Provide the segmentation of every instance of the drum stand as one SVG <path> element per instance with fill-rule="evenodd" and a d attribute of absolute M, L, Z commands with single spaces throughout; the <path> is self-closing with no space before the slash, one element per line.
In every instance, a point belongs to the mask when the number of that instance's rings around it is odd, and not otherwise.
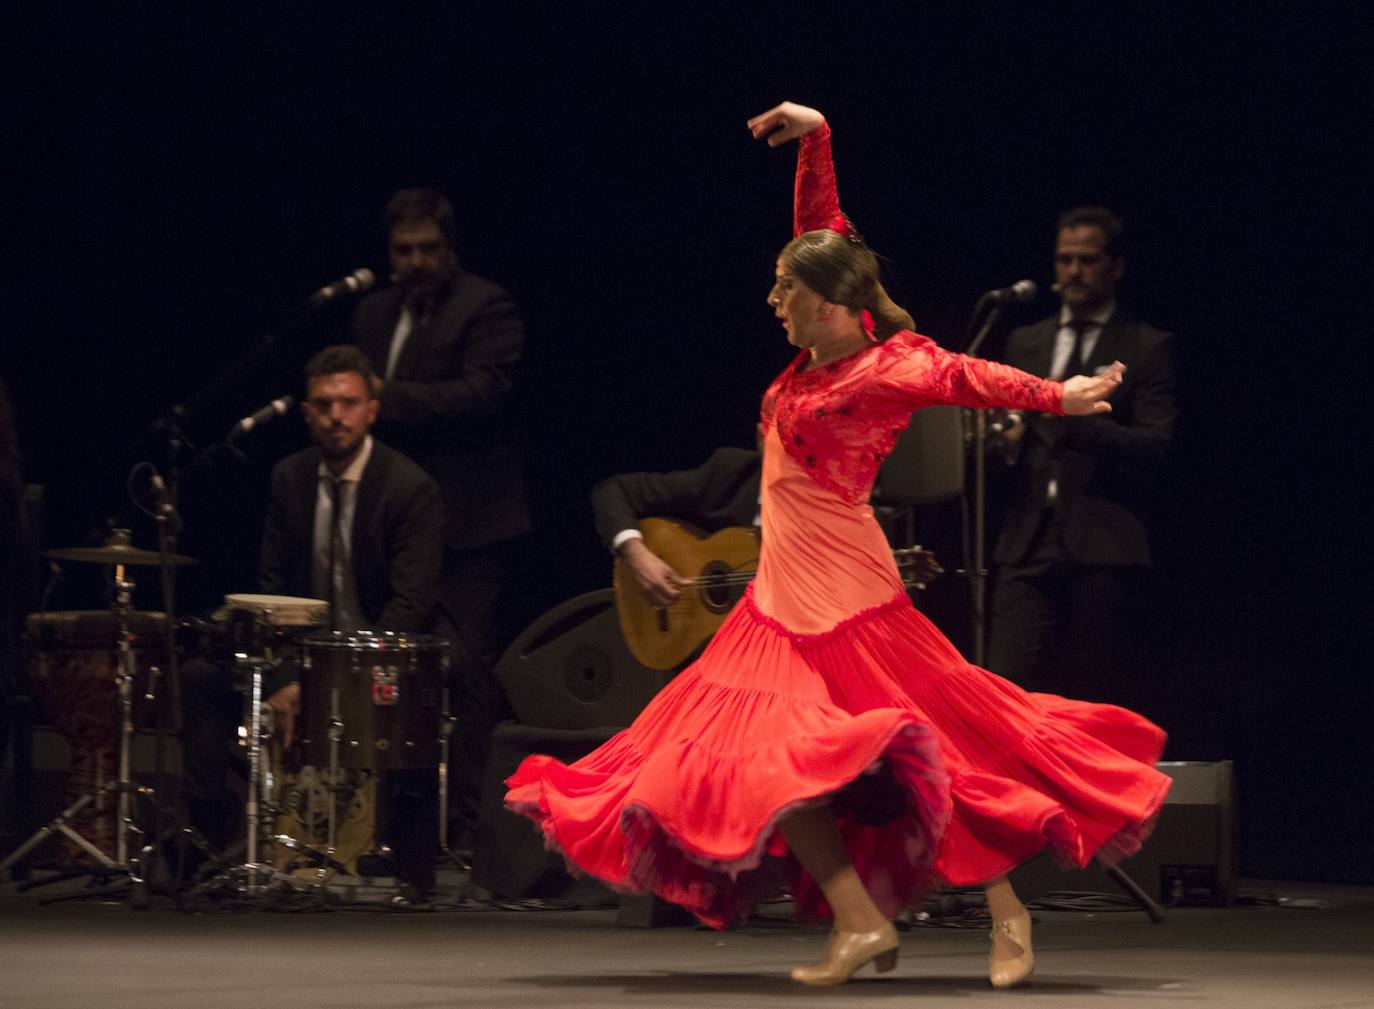
<path fill-rule="evenodd" d="M 227 887 L 246 897 L 266 897 L 275 889 L 300 891 L 321 889 L 323 882 L 312 884 L 279 869 L 273 863 L 259 861 L 259 845 L 262 839 L 262 814 L 265 806 L 268 812 L 275 808 L 270 802 L 272 779 L 263 755 L 263 742 L 270 736 L 271 726 L 263 717 L 263 670 L 277 667 L 271 648 L 265 648 L 263 656 L 251 656 L 244 652 L 235 652 L 236 668 L 249 670 L 249 721 L 247 740 L 249 770 L 245 799 L 245 862 L 222 867 L 218 873 L 195 885 L 187 894 L 188 900 Z M 273 835 L 272 840 L 295 850 L 321 855 L 287 835 Z"/>
<path fill-rule="evenodd" d="M 39 880 L 26 880 L 16 887 L 22 892 L 37 886 L 90 875 L 106 884 L 119 875 L 126 877 L 135 906 L 145 906 L 147 900 L 145 870 L 154 853 L 154 846 L 146 844 L 141 847 L 136 858 L 130 857 L 130 834 L 145 835 L 132 818 L 133 797 L 137 795 L 153 801 L 154 789 L 131 781 L 131 742 L 135 727 L 132 712 L 135 664 L 129 616 L 134 582 L 125 576 L 125 565 L 117 564 L 114 576 L 115 595 L 113 609 L 118 619 L 118 673 L 116 679 L 120 725 L 116 780 L 87 792 L 40 829 L 0 863 L 0 878 L 4 878 L 9 869 L 50 836 L 60 832 L 93 857 L 98 864 L 60 871 L 57 876 Z M 76 830 L 69 821 L 92 803 L 98 808 L 108 795 L 116 796 L 115 853 L 113 858 Z M 47 901 L 113 894 L 111 890 L 77 892 Z"/>
<path fill-rule="evenodd" d="M 442 693 L 440 752 L 438 773 L 439 791 L 439 853 L 458 869 L 465 872 L 471 869 L 465 859 L 449 846 L 448 829 L 448 799 L 449 787 L 448 774 L 451 737 L 457 720 L 450 709 L 450 694 L 446 685 Z M 447 657 L 444 658 L 443 669 L 447 673 Z"/>

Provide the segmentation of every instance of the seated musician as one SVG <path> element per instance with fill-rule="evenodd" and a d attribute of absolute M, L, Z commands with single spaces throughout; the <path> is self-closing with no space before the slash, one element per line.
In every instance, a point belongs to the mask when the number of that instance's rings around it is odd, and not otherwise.
<path fill-rule="evenodd" d="M 731 527 L 759 528 L 761 519 L 759 508 L 761 452 L 731 446 L 716 449 L 702 465 L 692 470 L 661 472 L 634 472 L 615 475 L 596 485 L 590 494 L 598 536 L 624 566 L 647 601 L 657 607 L 668 607 L 679 599 L 685 578 L 647 546 L 638 524 L 643 518 L 658 517 L 682 520 L 710 534 Z M 898 552 L 911 554 L 903 578 L 916 588 L 943 571 L 932 553 L 918 549 Z"/>
<path fill-rule="evenodd" d="M 357 347 L 337 346 L 323 349 L 306 365 L 302 412 L 314 445 L 280 461 L 273 470 L 271 503 L 264 527 L 259 569 L 260 592 L 328 600 L 331 628 L 347 632 L 362 629 L 415 632 L 428 629 L 435 616 L 445 514 L 437 484 L 415 463 L 369 435 L 378 412 L 370 363 Z M 223 850 L 241 827 L 241 808 L 224 783 L 233 741 L 243 720 L 243 698 L 227 669 L 203 659 L 182 666 L 182 687 L 190 819 L 212 845 Z M 437 838 L 437 801 L 432 776 L 393 771 L 390 780 L 391 842 L 396 854 L 398 876 L 422 893 L 432 888 Z M 284 667 L 264 684 L 264 692 L 285 746 L 291 746 L 302 699 L 294 671 Z"/>
<path fill-rule="evenodd" d="M 598 534 L 607 547 L 624 563 L 648 601 L 663 608 L 679 599 L 683 577 L 647 547 L 637 524 L 645 517 L 679 518 L 711 534 L 727 527 L 758 527 L 761 459 L 758 451 L 724 446 L 714 451 L 704 464 L 694 469 L 659 473 L 633 472 L 610 477 L 592 489 L 591 500 Z"/>

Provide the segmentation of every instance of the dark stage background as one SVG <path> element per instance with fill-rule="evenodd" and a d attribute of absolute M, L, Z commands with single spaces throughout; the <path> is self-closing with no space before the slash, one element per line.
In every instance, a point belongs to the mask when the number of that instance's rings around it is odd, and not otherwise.
<path fill-rule="evenodd" d="M 528 614 L 609 581 L 608 561 L 592 533 L 586 490 L 616 470 L 694 466 L 715 444 L 749 444 L 760 391 L 791 354 L 764 300 L 776 251 L 789 235 L 793 154 L 750 142 L 744 119 L 787 97 L 823 108 L 834 126 L 842 200 L 873 246 L 889 256 L 890 287 L 927 333 L 955 347 L 976 294 L 1028 275 L 1047 287 L 1055 215 L 1069 204 L 1100 201 L 1119 210 L 1132 230 L 1125 303 L 1180 337 L 1184 413 L 1161 527 L 1154 666 L 1140 705 L 1172 731 L 1169 758 L 1237 760 L 1246 874 L 1374 883 L 1367 529 L 1361 478 L 1368 465 L 1367 264 L 1371 44 L 1358 5 L 1303 4 L 1249 16 L 1242 7 L 1193 4 L 916 8 L 766 3 L 712 6 L 495 4 L 300 10 L 203 7 L 117 15 L 35 4 L 10 15 L 9 212 L 13 252 L 0 371 L 12 387 L 29 480 L 48 487 L 47 546 L 97 542 L 107 515 L 133 522 L 138 545 L 154 546 L 153 525 L 125 504 L 124 475 L 136 459 L 167 460 L 149 425 L 214 380 L 293 316 L 306 293 L 364 264 L 386 275 L 379 215 L 387 195 L 402 185 L 436 185 L 457 203 L 465 265 L 507 286 L 521 303 L 529 334 L 525 387 L 530 473 L 539 526 Z M 205 561 L 181 581 L 183 609 L 203 608 L 227 591 L 250 591 L 268 467 L 305 439 L 293 417 L 244 440 L 247 464 L 217 463 L 186 475 L 184 549 Z M 318 313 L 189 425 L 197 445 L 218 441 L 231 421 L 297 385 L 305 355 L 344 336 L 348 305 Z M 1045 299 L 1008 320 L 1028 322 L 1054 307 Z"/>

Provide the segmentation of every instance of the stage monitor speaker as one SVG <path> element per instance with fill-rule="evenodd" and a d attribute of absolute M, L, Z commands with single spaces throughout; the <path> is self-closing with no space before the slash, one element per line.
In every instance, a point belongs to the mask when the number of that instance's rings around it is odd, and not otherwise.
<path fill-rule="evenodd" d="M 509 721 L 496 725 L 484 776 L 472 877 L 473 883 L 502 898 L 549 898 L 565 900 L 579 906 L 606 907 L 615 903 L 614 895 L 602 884 L 590 877 L 570 877 L 561 854 L 545 849 L 542 832 L 530 819 L 504 809 L 505 781 L 528 755 L 544 754 L 570 764 L 608 740 L 615 730 L 609 728 L 572 730 L 532 728 Z"/>
<path fill-rule="evenodd" d="M 1233 765 L 1230 761 L 1212 762 L 1171 761 L 1158 763 L 1158 769 L 1174 780 L 1153 832 L 1137 854 L 1121 862 L 1121 867 L 1145 892 L 1166 905 L 1199 905 L 1228 906 L 1235 899 L 1237 870 Z M 1052 891 L 1120 892 L 1120 888 L 1096 865 L 1083 870 L 1062 870 L 1044 854 L 1015 870 L 1010 877 L 1020 897 L 1028 902 Z"/>
<path fill-rule="evenodd" d="M 610 588 L 577 596 L 549 610 L 519 634 L 494 669 L 519 722 L 528 726 L 557 729 L 580 729 L 627 726 L 673 675 L 673 671 L 650 670 L 634 659 L 623 640 Z"/>
<path fill-rule="evenodd" d="M 899 438 L 892 452 L 879 470 L 873 493 L 875 504 L 911 506 L 931 504 L 959 496 L 964 486 L 964 410 L 958 407 L 935 407 L 917 411 Z"/>

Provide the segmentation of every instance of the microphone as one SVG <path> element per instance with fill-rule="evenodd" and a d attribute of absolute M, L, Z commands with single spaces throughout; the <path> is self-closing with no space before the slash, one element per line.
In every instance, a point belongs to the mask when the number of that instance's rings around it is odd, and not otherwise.
<path fill-rule="evenodd" d="M 169 516 L 175 513 L 175 507 L 171 501 L 170 494 L 163 478 L 160 473 L 153 471 L 150 481 L 155 496 L 157 513 L 160 516 Z"/>
<path fill-rule="evenodd" d="M 240 435 L 249 432 L 274 418 L 285 414 L 293 405 L 295 401 L 293 396 L 287 395 L 273 401 L 249 416 L 240 420 L 232 427 L 226 440 L 231 442 Z"/>
<path fill-rule="evenodd" d="M 366 268 L 359 268 L 346 277 L 321 288 L 309 297 L 308 303 L 313 306 L 321 305 L 341 295 L 366 292 L 373 286 L 376 278 L 372 271 Z"/>
<path fill-rule="evenodd" d="M 1022 279 L 1007 287 L 992 290 L 985 293 L 982 297 L 998 304 L 1004 304 L 1014 302 L 1031 302 L 1035 297 L 1038 290 L 1037 285 L 1029 279 Z"/>
<path fill-rule="evenodd" d="M 182 529 L 182 520 L 162 475 L 154 469 L 150 478 L 156 504 L 155 516 L 161 530 L 165 528 L 167 535 L 167 550 L 175 550 L 175 538 Z M 150 684 L 148 690 L 154 687 Z"/>

